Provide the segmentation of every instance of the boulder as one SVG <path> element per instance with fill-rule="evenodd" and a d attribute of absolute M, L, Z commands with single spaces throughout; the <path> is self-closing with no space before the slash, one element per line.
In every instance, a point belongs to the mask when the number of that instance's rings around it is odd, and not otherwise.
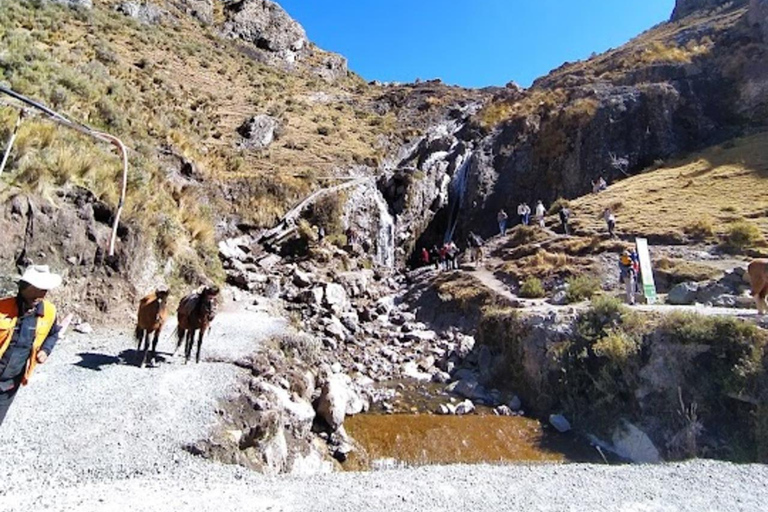
<path fill-rule="evenodd" d="M 239 144 L 241 148 L 253 150 L 263 149 L 269 146 L 273 141 L 275 137 L 275 132 L 279 126 L 277 119 L 267 115 L 256 115 L 246 120 L 237 130 L 242 139 Z"/>
<path fill-rule="evenodd" d="M 292 280 L 293 284 L 301 288 L 305 288 L 311 286 L 316 280 L 314 276 L 310 273 L 301 271 L 300 269 L 296 269 L 293 274 L 293 278 Z"/>
<path fill-rule="evenodd" d="M 323 289 L 320 287 L 316 287 L 309 290 L 305 290 L 298 295 L 298 300 L 303 303 L 311 305 L 318 305 L 318 306 L 322 303 L 323 295 Z"/>
<path fill-rule="evenodd" d="M 456 405 L 455 412 L 456 415 L 463 415 L 470 414 L 476 410 L 475 406 L 472 401 L 468 399 Z"/>
<path fill-rule="evenodd" d="M 152 3 L 132 1 L 122 2 L 115 6 L 115 11 L 135 19 L 141 23 L 151 25 L 158 24 L 169 14 Z"/>
<path fill-rule="evenodd" d="M 340 320 L 336 316 L 331 316 L 325 328 L 325 333 L 340 341 L 344 340 L 346 338 L 347 332 Z"/>
<path fill-rule="evenodd" d="M 667 303 L 674 305 L 689 305 L 695 302 L 698 290 L 698 285 L 695 283 L 685 282 L 677 285 L 670 290 L 667 299 Z"/>
<path fill-rule="evenodd" d="M 214 0 L 170 0 L 170 2 L 183 12 L 196 18 L 200 21 L 206 24 L 211 24 L 213 21 Z"/>
<path fill-rule="evenodd" d="M 459 335 L 457 338 L 457 343 L 455 348 L 455 352 L 458 357 L 462 359 L 466 358 L 470 354 L 474 348 L 475 344 L 475 340 L 473 336 Z"/>
<path fill-rule="evenodd" d="M 634 425 L 628 422 L 624 422 L 615 429 L 612 435 L 613 449 L 616 454 L 635 463 L 658 463 L 662 461 L 658 450 L 647 435 L 641 430 Z"/>
<path fill-rule="evenodd" d="M 499 416 L 513 416 L 515 415 L 512 409 L 505 405 L 497 406 L 494 410 L 494 414 L 498 415 Z"/>
<path fill-rule="evenodd" d="M 571 430 L 571 426 L 569 422 L 563 415 L 557 414 L 553 414 L 549 416 L 549 423 L 559 432 L 563 433 L 567 432 Z"/>
<path fill-rule="evenodd" d="M 348 71 L 348 66 L 347 59 L 341 55 L 331 53 L 322 58 L 321 64 L 313 69 L 313 72 L 320 76 L 327 82 L 334 82 L 340 79 L 346 78 Z"/>
<path fill-rule="evenodd" d="M 308 41 L 306 34 L 302 26 L 294 20 L 276 3 L 269 0 L 241 0 L 224 4 L 224 14 L 226 20 L 222 28 L 222 33 L 225 37 L 242 40 L 252 44 L 257 48 L 276 55 L 282 60 L 291 63 L 307 51 Z"/>
<path fill-rule="evenodd" d="M 349 299 L 343 287 L 336 283 L 328 283 L 325 288 L 324 304 L 337 313 L 341 313 L 349 307 Z"/>
<path fill-rule="evenodd" d="M 403 377 L 427 382 L 431 381 L 432 377 L 429 373 L 422 372 L 418 369 L 417 362 L 411 361 L 406 363 L 402 366 L 401 371 Z"/>
<path fill-rule="evenodd" d="M 316 412 L 326 423 L 332 432 L 337 431 L 343 424 L 350 399 L 350 393 L 345 379 L 342 374 L 333 374 L 328 376 L 327 380 L 322 387 L 321 392 L 316 404 Z"/>
<path fill-rule="evenodd" d="M 516 411 L 520 410 L 522 407 L 522 403 L 520 399 L 517 395 L 514 395 L 510 401 L 509 401 L 508 405 L 511 410 Z"/>

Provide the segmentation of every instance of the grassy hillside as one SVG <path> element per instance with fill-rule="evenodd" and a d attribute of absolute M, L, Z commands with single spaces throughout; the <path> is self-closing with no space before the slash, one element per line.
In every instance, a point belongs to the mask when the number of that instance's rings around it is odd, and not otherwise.
<path fill-rule="evenodd" d="M 617 217 L 617 227 L 620 233 L 641 235 L 675 240 L 696 239 L 727 241 L 729 236 L 742 231 L 752 233 L 751 238 L 743 247 L 763 247 L 768 236 L 768 133 L 762 133 L 714 147 L 680 161 L 665 163 L 659 162 L 659 167 L 616 183 L 603 192 L 586 196 L 571 202 L 575 225 L 580 234 L 605 231 L 601 213 L 606 208 L 612 208 Z"/>
<path fill-rule="evenodd" d="M 382 154 L 380 137 L 394 131 L 394 114 L 378 115 L 369 106 L 372 90 L 354 75 L 332 85 L 307 71 L 284 72 L 257 62 L 233 42 L 220 39 L 212 30 L 185 16 L 159 26 L 144 25 L 112 11 L 113 1 L 96 2 L 93 10 L 76 10 L 41 2 L 0 0 L 0 82 L 78 120 L 121 137 L 131 149 L 131 170 L 125 220 L 138 224 L 149 238 L 157 239 L 162 255 L 201 260 L 209 273 L 219 267 L 213 247 L 213 220 L 217 213 L 237 212 L 256 225 L 269 225 L 291 204 L 317 185 L 315 178 L 352 163 L 376 161 Z M 16 189 L 52 197 L 54 188 L 69 183 L 85 186 L 110 205 L 117 204 L 119 163 L 108 148 L 37 118 L 25 121 L 3 180 Z M 236 129 L 250 114 L 267 113 L 281 120 L 279 139 L 264 151 L 242 151 L 236 147 Z M 16 111 L 0 103 L 0 139 L 5 140 L 16 118 Z M 179 177 L 180 159 L 195 163 L 202 185 Z M 226 202 L 218 191 L 229 185 L 244 192 Z"/>

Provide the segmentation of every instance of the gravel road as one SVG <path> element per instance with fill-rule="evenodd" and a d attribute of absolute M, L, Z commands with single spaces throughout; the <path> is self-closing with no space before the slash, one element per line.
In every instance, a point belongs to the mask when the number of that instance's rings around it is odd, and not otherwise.
<path fill-rule="evenodd" d="M 268 511 L 319 510 L 350 511 L 462 510 L 483 511 L 515 510 L 538 511 L 763 511 L 768 500 L 768 466 L 731 464 L 705 461 L 654 466 L 541 465 L 434 467 L 302 477 L 266 477 L 238 467 L 218 465 L 187 454 L 180 446 L 205 436 L 216 420 L 216 399 L 227 395 L 241 370 L 228 363 L 253 349 L 261 341 L 285 328 L 284 323 L 264 313 L 235 310 L 220 313 L 204 348 L 205 363 L 187 365 L 166 353 L 158 368 L 140 369 L 126 362 L 135 346 L 129 329 L 99 331 L 90 335 L 73 335 L 60 343 L 49 362 L 40 367 L 29 387 L 23 389 L 8 416 L 0 440 L 0 511 L 24 510 L 99 511 Z M 161 339 L 161 351 L 172 351 L 171 324 Z"/>

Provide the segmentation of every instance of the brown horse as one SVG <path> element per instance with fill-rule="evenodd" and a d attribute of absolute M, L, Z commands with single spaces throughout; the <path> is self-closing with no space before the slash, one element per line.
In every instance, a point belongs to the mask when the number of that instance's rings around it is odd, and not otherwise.
<path fill-rule="evenodd" d="M 768 294 L 768 259 L 756 259 L 751 262 L 747 268 L 751 286 L 751 292 L 755 302 L 758 314 L 761 315 L 768 311 L 768 304 L 767 300 Z"/>
<path fill-rule="evenodd" d="M 160 332 L 167 317 L 167 299 L 169 291 L 163 288 L 159 288 L 154 292 L 149 294 L 141 299 L 139 305 L 137 325 L 135 331 L 135 336 L 138 342 L 137 351 L 142 351 L 142 342 L 144 346 L 142 359 L 140 367 L 145 367 L 150 343 L 150 337 L 154 332 L 150 361 L 151 365 L 155 360 L 156 354 L 156 348 L 158 341 Z"/>
<path fill-rule="evenodd" d="M 195 331 L 199 331 L 195 361 L 199 363 L 201 347 L 205 332 L 216 315 L 216 299 L 219 293 L 218 287 L 212 286 L 206 286 L 184 297 L 180 302 L 178 312 L 178 340 L 174 355 L 178 350 L 183 340 L 185 343 L 185 364 L 189 361 L 194 340 Z"/>

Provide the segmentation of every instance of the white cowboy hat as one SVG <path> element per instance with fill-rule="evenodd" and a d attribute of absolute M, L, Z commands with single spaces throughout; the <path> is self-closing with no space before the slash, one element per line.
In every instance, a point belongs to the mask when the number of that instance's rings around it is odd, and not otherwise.
<path fill-rule="evenodd" d="M 48 265 L 32 265 L 26 269 L 20 280 L 42 290 L 50 290 L 59 286 L 62 282 L 62 276 L 53 273 L 52 274 Z"/>

